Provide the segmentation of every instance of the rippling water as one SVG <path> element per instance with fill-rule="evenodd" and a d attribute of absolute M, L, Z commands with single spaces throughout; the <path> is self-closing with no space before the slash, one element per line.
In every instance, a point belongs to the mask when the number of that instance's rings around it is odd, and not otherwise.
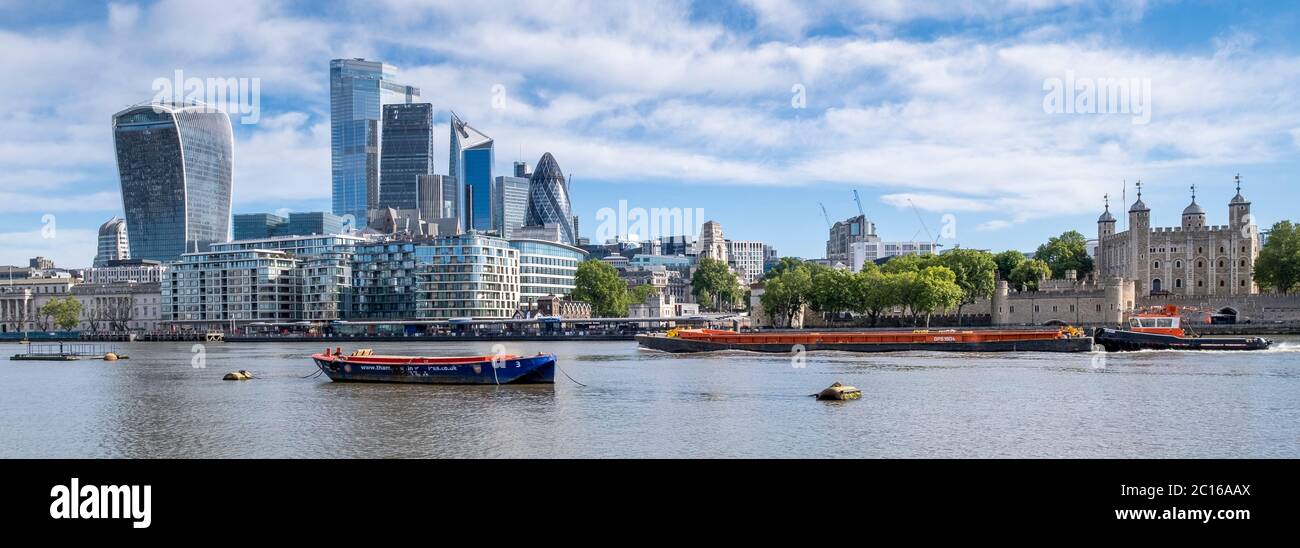
<path fill-rule="evenodd" d="M 585 387 L 558 375 L 555 386 L 417 386 L 332 383 L 326 378 L 303 379 L 315 370 L 307 356 L 321 345 L 288 343 L 206 344 L 206 369 L 192 368 L 191 343 L 140 343 L 119 345 L 129 361 L 10 362 L 20 345 L 0 344 L 0 457 L 1138 457 L 1300 457 L 1300 339 L 1284 339 L 1277 349 L 1257 353 L 1147 352 L 1131 354 L 958 354 L 924 353 L 865 355 L 813 352 L 802 369 L 787 356 L 735 353 L 678 356 L 640 350 L 631 342 L 507 343 L 509 352 L 558 354 L 561 368 Z M 377 353 L 440 355 L 488 354 L 493 343 L 374 344 Z M 863 400 L 822 403 L 808 396 L 836 380 L 862 388 Z M 224 372 L 251 369 L 260 378 L 243 382 L 221 381 Z"/>

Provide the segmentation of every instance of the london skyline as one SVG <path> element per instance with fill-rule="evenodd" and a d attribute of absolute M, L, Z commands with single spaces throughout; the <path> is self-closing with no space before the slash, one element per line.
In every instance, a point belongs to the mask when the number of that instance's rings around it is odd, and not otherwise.
<path fill-rule="evenodd" d="M 0 264 L 24 264 L 30 256 L 48 256 L 63 266 L 90 266 L 99 224 L 123 213 L 109 124 L 112 113 L 151 96 L 150 82 L 178 71 L 201 78 L 260 78 L 261 118 L 251 125 L 235 120 L 234 213 L 330 210 L 329 61 L 362 56 L 397 66 L 397 80 L 419 88 L 435 111 L 434 151 L 447 151 L 451 109 L 496 141 L 495 175 L 509 174 L 511 163 L 553 153 L 573 183 L 573 206 L 590 238 L 596 211 L 625 200 L 638 207 L 702 207 L 734 237 L 767 242 L 788 256 L 820 257 L 826 228 L 819 206 L 824 203 L 833 222 L 858 214 L 850 192 L 856 188 L 885 240 L 938 239 L 945 214 L 957 219 L 956 237 L 939 239 L 947 247 L 1031 249 L 1051 235 L 1073 229 L 1090 236 L 1105 193 L 1116 211 L 1127 209 L 1121 182 L 1142 180 L 1154 227 L 1174 225 L 1194 183 L 1212 225 L 1228 224 L 1222 207 L 1234 193 L 1232 176 L 1240 172 L 1262 228 L 1291 215 L 1287 200 L 1300 153 L 1300 102 L 1292 91 L 1300 77 L 1295 15 L 1275 6 L 1187 5 L 1048 2 L 1013 9 L 973 1 L 956 5 L 913 3 L 909 11 L 812 3 L 794 9 L 779 2 L 607 6 L 594 4 L 473 10 L 402 3 L 369 10 L 339 2 L 308 14 L 290 4 L 251 2 L 202 18 L 203 5 L 183 2 L 117 3 L 75 14 L 76 4 L 54 2 L 36 9 L 2 5 L 7 74 L 32 74 L 31 82 L 65 81 L 74 74 L 63 100 L 22 79 L 0 93 L 12 110 L 1 119 L 0 155 L 10 169 L 0 177 L 0 197 L 11 211 L 0 223 Z M 1130 115 L 1049 113 L 1043 100 L 1049 79 L 1148 79 L 1148 122 L 1138 125 Z M 121 39 L 146 25 L 195 36 L 191 49 L 139 55 L 153 38 Z M 40 237 L 46 215 L 58 224 L 55 238 Z M 448 173 L 444 155 L 436 153 L 435 173 Z"/>

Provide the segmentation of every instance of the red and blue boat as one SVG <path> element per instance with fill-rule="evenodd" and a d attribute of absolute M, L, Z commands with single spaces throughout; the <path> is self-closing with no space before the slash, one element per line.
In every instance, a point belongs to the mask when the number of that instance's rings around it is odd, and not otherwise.
<path fill-rule="evenodd" d="M 509 355 L 458 357 L 375 356 L 369 349 L 361 349 L 344 356 L 340 348 L 332 352 L 327 349 L 325 353 L 314 354 L 312 358 L 320 370 L 334 382 L 376 382 L 430 384 L 553 384 L 557 358 L 552 353 L 526 357 Z"/>

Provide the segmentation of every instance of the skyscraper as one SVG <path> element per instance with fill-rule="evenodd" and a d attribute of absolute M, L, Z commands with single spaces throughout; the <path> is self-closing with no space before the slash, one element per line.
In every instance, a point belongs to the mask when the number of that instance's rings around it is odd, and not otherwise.
<path fill-rule="evenodd" d="M 380 207 L 389 207 L 397 209 L 415 209 L 419 207 L 418 176 L 432 174 L 434 169 L 432 128 L 433 124 L 433 107 L 428 103 L 383 105 L 379 202 Z"/>
<path fill-rule="evenodd" d="M 491 195 L 491 187 L 493 179 L 494 151 L 494 144 L 492 139 L 467 124 L 453 112 L 451 118 L 449 176 L 457 180 L 464 193 L 462 202 L 465 212 L 461 216 L 465 223 L 465 228 L 483 231 L 492 230 Z"/>
<path fill-rule="evenodd" d="M 491 204 L 493 221 L 492 226 L 503 238 L 510 239 L 515 229 L 525 224 L 530 184 L 528 178 L 501 176 L 495 178 L 493 183 Z"/>
<path fill-rule="evenodd" d="M 124 219 L 113 217 L 99 227 L 97 252 L 93 266 L 98 267 L 104 266 L 110 261 L 121 261 L 129 258 L 129 244 L 126 223 Z"/>
<path fill-rule="evenodd" d="M 227 241 L 230 229 L 233 156 L 233 132 L 228 114 L 216 108 L 200 104 L 149 103 L 129 107 L 113 116 L 114 142 L 132 258 L 165 261 L 176 261 L 182 253 L 207 250 L 209 244 Z"/>
<path fill-rule="evenodd" d="M 565 178 L 553 156 L 547 151 L 540 159 L 531 177 L 525 225 L 540 226 L 553 223 L 559 225 L 563 242 L 573 246 L 577 243 L 570 211 L 570 202 Z"/>
<path fill-rule="evenodd" d="M 333 59 L 330 64 L 332 202 L 332 213 L 342 216 L 351 215 L 355 222 L 351 229 L 364 228 L 367 216 L 367 208 L 376 206 L 379 198 L 380 126 L 381 104 L 384 91 L 403 94 L 407 104 L 420 94 L 419 89 L 392 81 L 397 69 L 381 62 L 356 59 Z"/>

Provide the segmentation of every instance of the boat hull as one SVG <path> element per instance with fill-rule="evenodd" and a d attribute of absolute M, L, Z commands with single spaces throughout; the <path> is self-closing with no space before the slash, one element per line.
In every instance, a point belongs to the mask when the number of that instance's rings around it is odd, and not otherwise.
<path fill-rule="evenodd" d="M 336 357 L 317 354 L 312 357 L 319 369 L 334 382 L 365 382 L 431 384 L 553 384 L 556 365 L 555 355 L 548 354 L 526 357 L 507 357 L 493 362 L 491 358 L 474 359 L 470 361 L 419 361 L 427 359 L 415 358 L 407 362 L 387 361 L 371 358 Z"/>
<path fill-rule="evenodd" d="M 1150 350 L 1194 350 L 1237 351 L 1266 350 L 1272 345 L 1271 341 L 1261 337 L 1206 337 L 1190 338 L 1159 334 L 1110 329 L 1097 329 L 1094 338 L 1096 343 L 1111 352 Z"/>
<path fill-rule="evenodd" d="M 801 345 L 805 351 L 838 351 L 867 353 L 921 351 L 964 352 L 1090 352 L 1093 348 L 1092 338 L 1082 337 L 1047 339 L 937 342 L 850 342 L 746 343 L 734 343 L 653 335 L 637 335 L 637 341 L 641 347 L 667 352 L 682 353 L 736 350 L 770 353 L 790 353 L 795 344 Z"/>

